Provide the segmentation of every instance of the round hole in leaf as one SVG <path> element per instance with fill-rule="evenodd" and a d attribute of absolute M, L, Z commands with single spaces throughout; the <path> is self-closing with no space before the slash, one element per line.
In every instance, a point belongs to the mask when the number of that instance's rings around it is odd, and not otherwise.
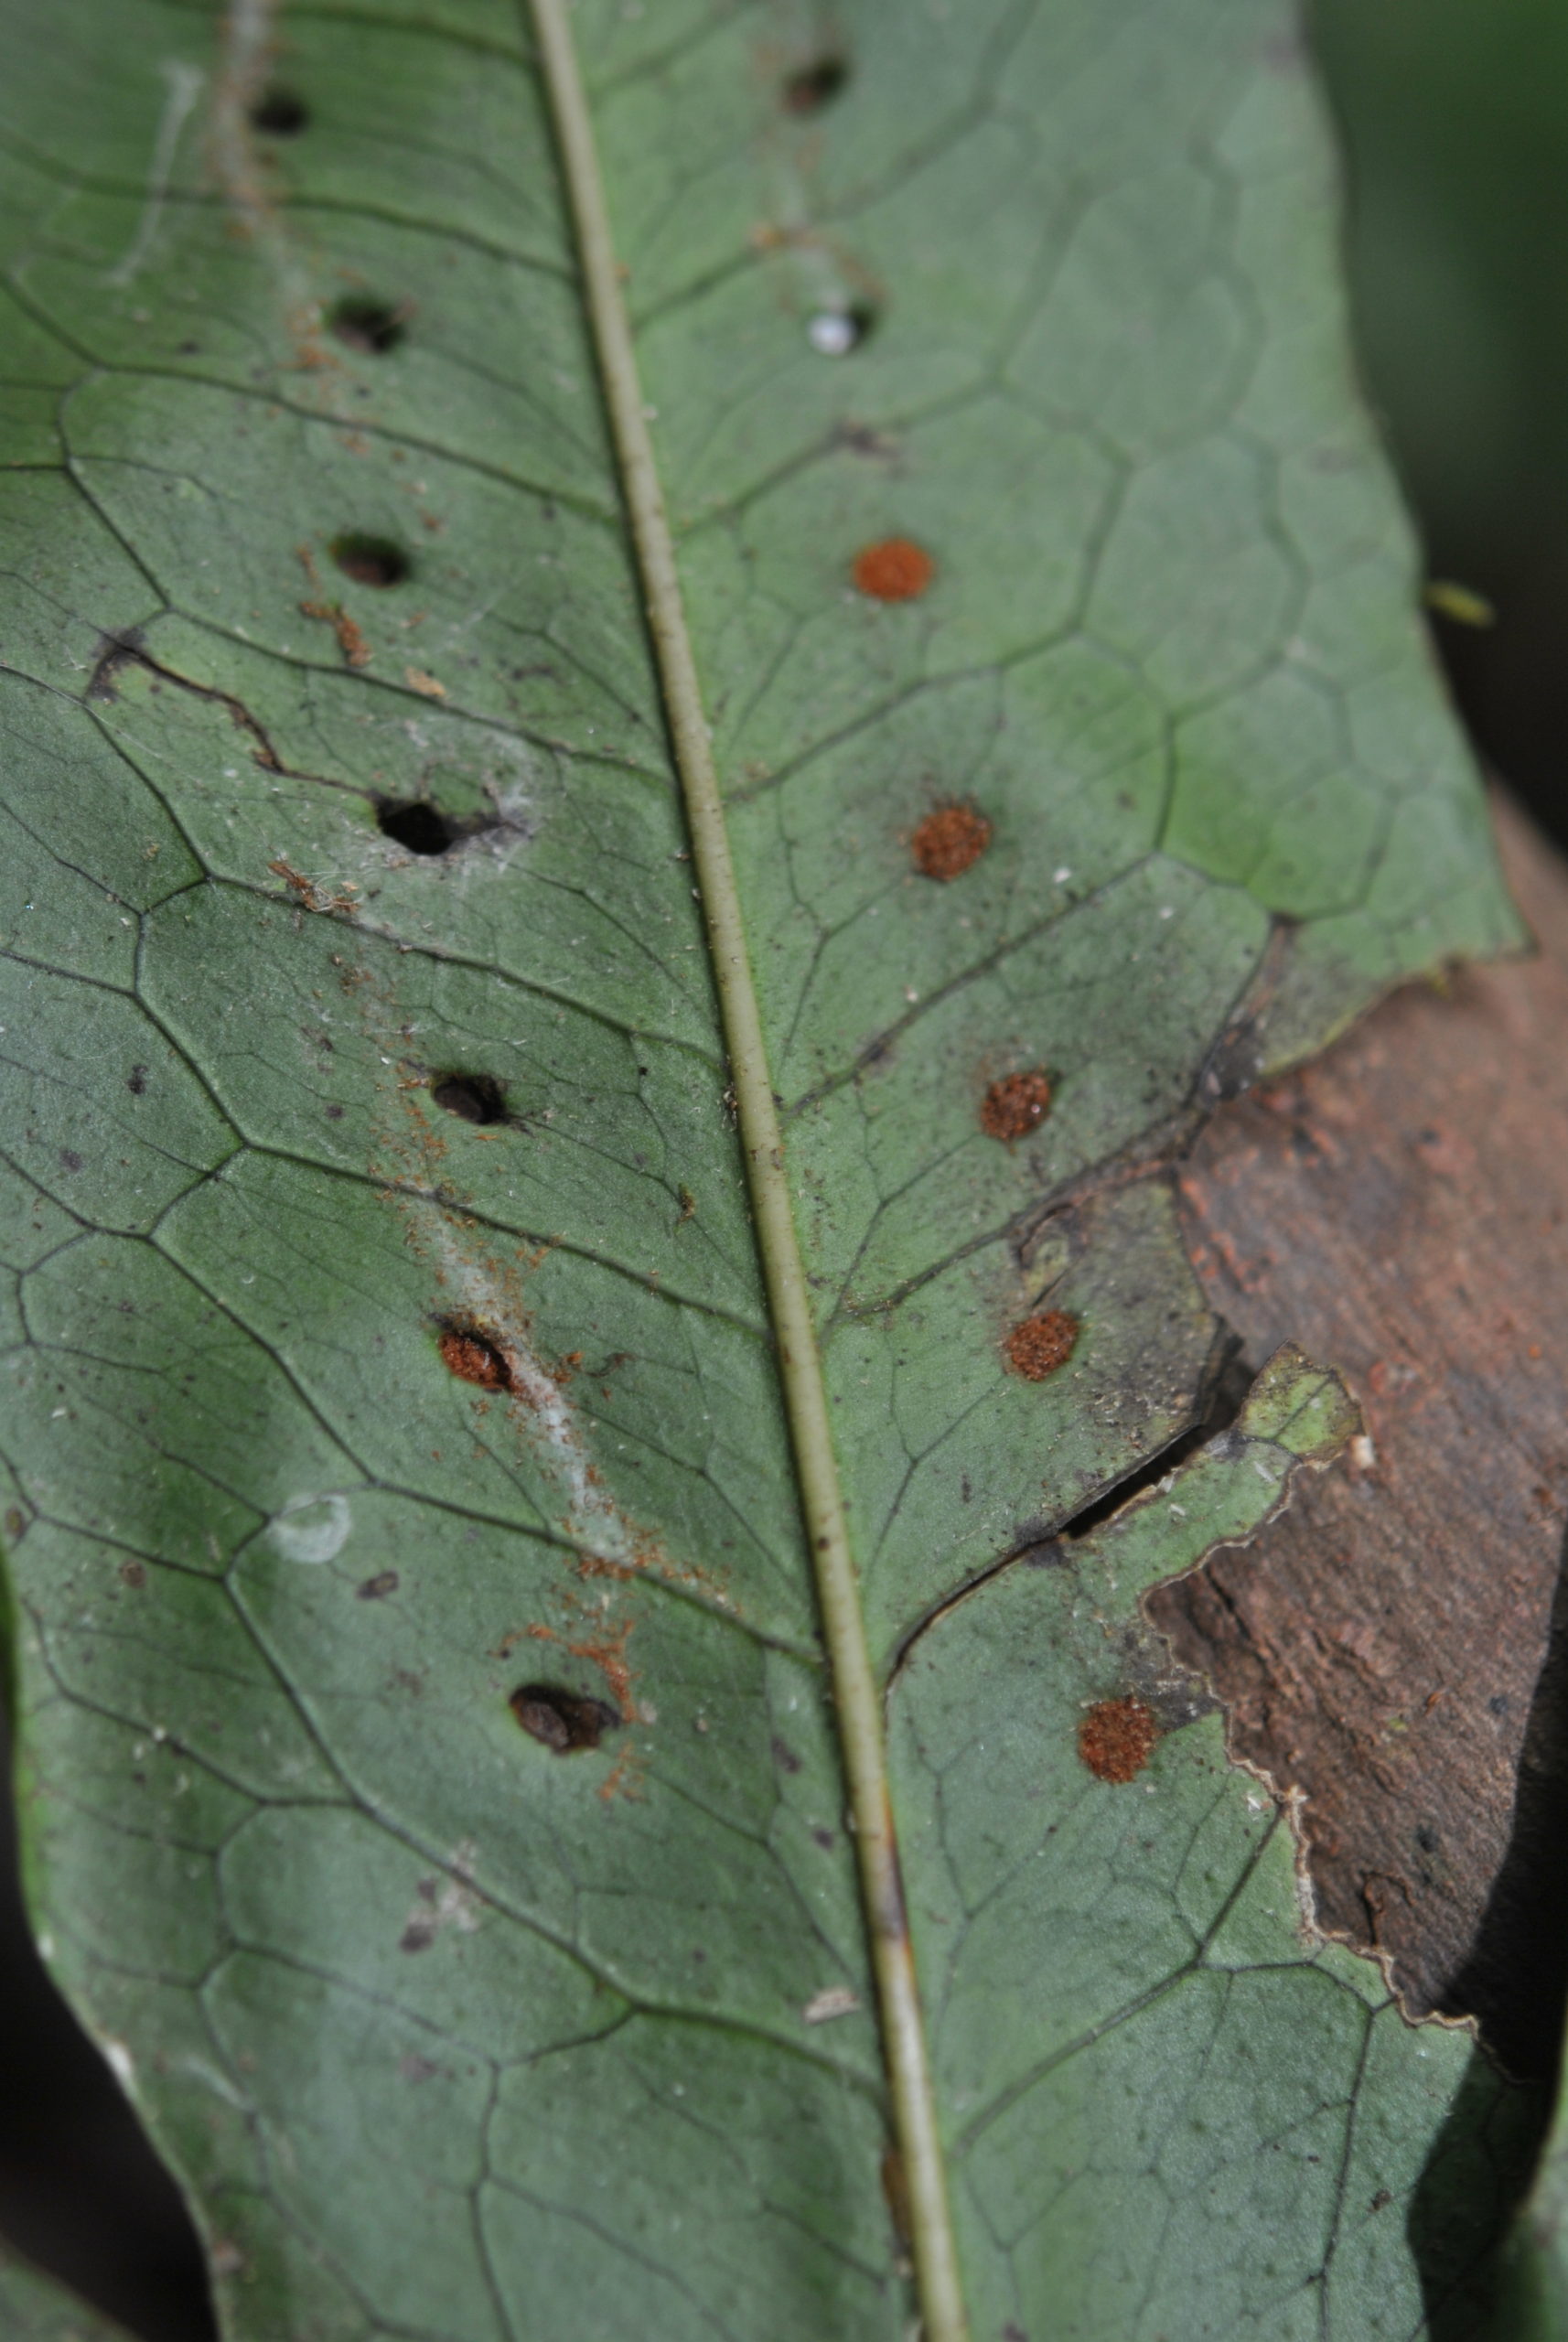
<path fill-rule="evenodd" d="M 249 118 L 253 129 L 274 137 L 294 137 L 309 126 L 310 109 L 297 93 L 285 87 L 268 88 L 249 110 Z"/>
<path fill-rule="evenodd" d="M 384 355 L 398 346 L 406 337 L 407 306 L 386 302 L 367 295 L 349 295 L 336 302 L 328 314 L 328 329 L 347 347 L 370 355 Z"/>
<path fill-rule="evenodd" d="M 465 833 L 461 826 L 428 800 L 397 800 L 383 799 L 377 802 L 377 822 L 381 833 L 416 855 L 438 856 L 446 853 Z"/>
<path fill-rule="evenodd" d="M 781 99 L 786 111 L 799 116 L 815 115 L 840 95 L 849 78 L 849 64 L 843 56 L 830 51 L 789 75 L 782 83 Z"/>
<path fill-rule="evenodd" d="M 505 1094 L 500 1083 L 489 1075 L 455 1072 L 438 1076 L 432 1085 L 432 1095 L 435 1105 L 475 1125 L 492 1125 L 505 1121 L 507 1112 Z"/>
<path fill-rule="evenodd" d="M 347 532 L 333 541 L 328 550 L 338 570 L 356 583 L 377 589 L 392 588 L 408 580 L 413 567 L 407 553 L 392 540 L 365 533 Z"/>

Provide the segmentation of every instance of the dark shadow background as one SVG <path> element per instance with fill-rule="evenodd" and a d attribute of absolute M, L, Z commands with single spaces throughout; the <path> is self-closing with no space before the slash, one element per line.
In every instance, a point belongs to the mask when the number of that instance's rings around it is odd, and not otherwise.
<path fill-rule="evenodd" d="M 1352 200 L 1348 242 L 1355 329 L 1363 379 L 1390 443 L 1427 546 L 1429 577 L 1463 584 L 1492 605 L 1494 623 L 1479 629 L 1435 618 L 1437 644 L 1480 757 L 1521 796 L 1542 828 L 1568 847 L 1568 10 L 1560 0 L 1315 0 L 1308 15 L 1347 155 Z"/>
<path fill-rule="evenodd" d="M 14 1823 L 8 1798 L 0 1798 L 0 2229 L 8 2242 L 118 2318 L 147 2342 L 213 2342 L 216 2332 L 209 2307 L 202 2255 L 178 2192 L 150 2148 L 99 2054 L 78 2028 L 42 1967 L 27 1926 L 20 1899 Z M 9 1781 L 10 1738 L 0 1724 L 0 1778 Z"/>
<path fill-rule="evenodd" d="M 1352 200 L 1348 249 L 1361 371 L 1419 517 L 1431 577 L 1464 586 L 1491 607 L 1492 623 L 1477 628 L 1434 617 L 1435 643 L 1481 759 L 1513 785 L 1547 832 L 1568 848 L 1568 0 L 1316 0 L 1310 20 L 1347 153 Z M 19 1905 L 8 1814 L 0 1832 L 0 2232 L 150 2342 L 210 2342 L 214 2334 L 199 2249 L 175 2188 L 151 2155 L 101 2059 L 75 2028 L 33 1953 Z M 1509 1905 L 1538 1899 L 1533 1830 L 1524 1831 L 1498 1894 Z M 1527 1785 L 1534 1803 L 1556 1816 L 1567 1801 L 1554 1764 Z M 1547 1867 L 1560 1871 L 1561 1830 L 1548 1832 Z M 1547 1738 L 1568 1773 L 1568 1730 Z"/>

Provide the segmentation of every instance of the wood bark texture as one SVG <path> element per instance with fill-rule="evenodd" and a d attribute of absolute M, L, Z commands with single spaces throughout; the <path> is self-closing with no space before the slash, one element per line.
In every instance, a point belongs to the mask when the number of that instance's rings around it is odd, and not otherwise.
<path fill-rule="evenodd" d="M 1300 1796 L 1320 1924 L 1359 1947 L 1385 1951 L 1411 2013 L 1472 2014 L 1510 2072 L 1550 2074 L 1559 2055 L 1568 1941 L 1568 1600 L 1563 1591 L 1568 1476 L 1568 865 L 1505 797 L 1495 808 L 1507 870 L 1540 947 L 1532 957 L 1460 972 L 1444 990 L 1414 985 L 1388 999 L 1317 1063 L 1217 1112 L 1179 1177 L 1193 1254 L 1208 1293 L 1256 1365 L 1287 1337 L 1344 1370 L 1363 1407 L 1372 1448 L 1299 1490 L 1294 1506 L 1245 1551 L 1220 1551 L 1200 1573 L 1155 1594 L 1147 1606 L 1181 1662 L 1207 1675 L 1229 1710 L 1231 1753 Z"/>

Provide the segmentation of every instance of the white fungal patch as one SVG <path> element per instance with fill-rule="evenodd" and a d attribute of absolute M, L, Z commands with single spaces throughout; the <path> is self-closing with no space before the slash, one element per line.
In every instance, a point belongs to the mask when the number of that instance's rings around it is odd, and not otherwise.
<path fill-rule="evenodd" d="M 502 1351 L 510 1375 L 514 1418 L 554 1484 L 564 1509 L 563 1525 L 575 1544 L 596 1558 L 621 1565 L 637 1565 L 638 1559 L 628 1530 L 613 1500 L 592 1475 L 591 1462 L 566 1394 L 537 1357 L 492 1275 L 460 1254 L 453 1231 L 443 1223 L 435 1233 L 443 1284 L 458 1305 Z"/>
<path fill-rule="evenodd" d="M 271 1519 L 266 1533 L 275 1550 L 285 1559 L 307 1564 L 324 1564 L 335 1559 L 349 1539 L 352 1527 L 352 1513 L 348 1499 L 338 1492 L 296 1497 Z"/>

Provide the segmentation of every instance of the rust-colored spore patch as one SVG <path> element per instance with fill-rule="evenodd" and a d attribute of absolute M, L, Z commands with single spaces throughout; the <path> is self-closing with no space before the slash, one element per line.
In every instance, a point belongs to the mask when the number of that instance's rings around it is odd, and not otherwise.
<path fill-rule="evenodd" d="M 439 1339 L 440 1358 L 455 1376 L 486 1390 L 510 1390 L 512 1380 L 510 1369 L 502 1352 L 493 1342 L 475 1328 L 449 1326 L 442 1329 Z"/>
<path fill-rule="evenodd" d="M 1079 1752 L 1084 1764 L 1099 1779 L 1114 1784 L 1127 1784 L 1143 1769 L 1161 1735 L 1155 1717 L 1137 1698 L 1130 1695 L 1119 1699 L 1101 1701 L 1089 1709 L 1080 1721 L 1078 1736 Z"/>
<path fill-rule="evenodd" d="M 951 804 L 938 809 L 922 820 L 911 835 L 910 845 L 916 866 L 922 876 L 944 883 L 961 876 L 984 854 L 992 839 L 992 826 L 988 819 L 971 805 Z"/>
<path fill-rule="evenodd" d="M 515 1718 L 525 1732 L 555 1753 L 565 1754 L 599 1746 L 606 1732 L 614 1729 L 621 1719 L 611 1703 L 555 1686 L 532 1682 L 520 1687 L 510 1695 L 510 1705 Z"/>
<path fill-rule="evenodd" d="M 1053 1309 L 1024 1320 L 1006 1338 L 1004 1348 L 1011 1370 L 1032 1381 L 1042 1381 L 1060 1368 L 1072 1354 L 1079 1331 L 1079 1321 L 1067 1311 Z"/>
<path fill-rule="evenodd" d="M 936 565 L 931 556 L 911 540 L 893 538 L 862 548 L 852 566 L 852 580 L 858 592 L 882 602 L 904 602 L 923 596 L 935 575 Z"/>
<path fill-rule="evenodd" d="M 985 1134 L 1003 1142 L 1012 1142 L 1036 1129 L 1049 1110 L 1052 1093 L 1049 1079 L 1042 1069 L 1011 1073 L 992 1083 L 984 1094 L 978 1119 Z"/>

